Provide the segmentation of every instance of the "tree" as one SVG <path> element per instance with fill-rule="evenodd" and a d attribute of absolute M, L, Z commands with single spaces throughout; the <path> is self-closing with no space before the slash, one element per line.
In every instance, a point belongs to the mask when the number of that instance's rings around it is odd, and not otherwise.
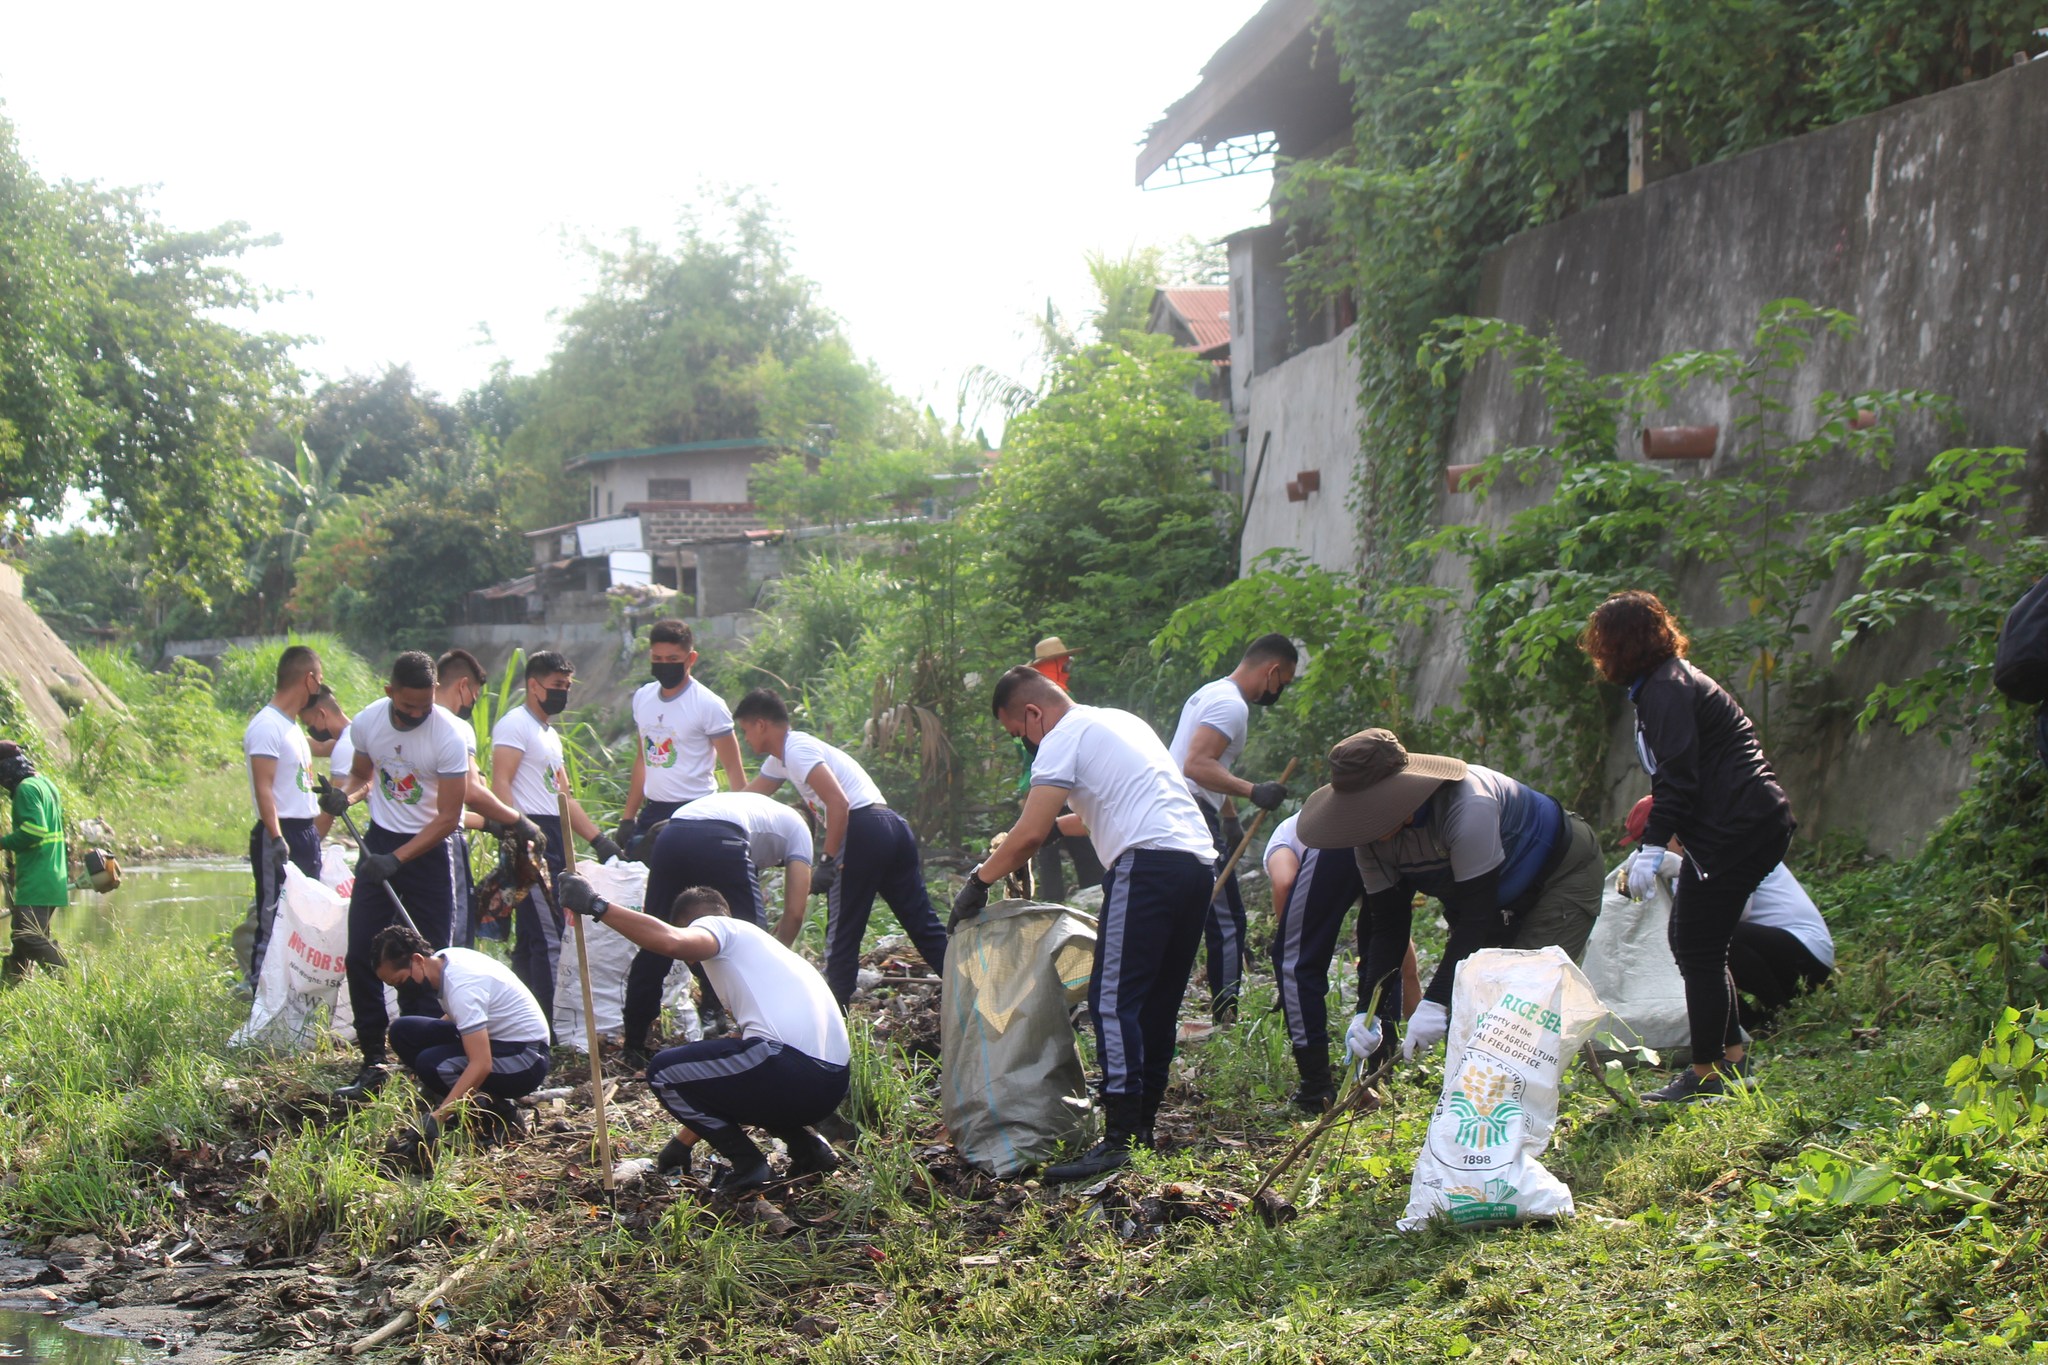
<path fill-rule="evenodd" d="M 323 385 L 313 398 L 313 409 L 305 425 L 304 442 L 321 460 L 334 461 L 346 455 L 348 465 L 341 484 L 344 492 L 361 493 L 405 477 L 418 459 L 465 445 L 466 435 L 462 414 L 430 391 L 421 391 L 409 366 L 393 364 L 377 377 L 353 375 Z"/>
<path fill-rule="evenodd" d="M 1117 258 L 1100 251 L 1089 251 L 1083 256 L 1096 297 L 1079 327 L 1067 321 L 1049 298 L 1043 315 L 1029 318 L 1047 369 L 1035 383 L 979 364 L 963 373 L 959 395 L 960 425 L 977 424 L 991 411 L 1011 420 L 1042 398 L 1054 380 L 1054 367 L 1091 343 L 1120 344 L 1125 333 L 1142 333 L 1148 324 L 1153 295 L 1166 275 L 1165 253 L 1156 247 L 1129 251 Z"/>

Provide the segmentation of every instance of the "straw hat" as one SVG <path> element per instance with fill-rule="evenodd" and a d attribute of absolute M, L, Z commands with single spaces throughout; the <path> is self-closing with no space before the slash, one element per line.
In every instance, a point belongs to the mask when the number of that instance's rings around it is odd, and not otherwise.
<path fill-rule="evenodd" d="M 1035 647 L 1031 662 L 1036 664 L 1070 656 L 1081 652 L 1079 648 L 1068 648 L 1060 637 L 1054 636 L 1039 641 Z"/>
<path fill-rule="evenodd" d="M 1297 818 L 1297 834 L 1306 846 L 1318 848 L 1348 848 L 1373 842 L 1392 832 L 1445 782 L 1463 779 L 1469 767 L 1462 759 L 1409 753 L 1391 731 L 1376 728 L 1357 732 L 1330 749 L 1331 782 L 1310 795 Z"/>

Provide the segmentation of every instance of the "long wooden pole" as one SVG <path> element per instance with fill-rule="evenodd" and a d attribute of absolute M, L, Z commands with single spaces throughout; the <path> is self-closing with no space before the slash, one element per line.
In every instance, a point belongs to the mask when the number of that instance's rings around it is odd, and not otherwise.
<path fill-rule="evenodd" d="M 608 1195 L 614 1191 L 614 1173 L 601 1064 L 601 1040 L 596 1027 L 594 1004 L 582 916 L 570 911 L 578 960 L 595 1117 L 603 1176 L 603 1186 Z M 573 874 L 576 869 L 576 857 L 568 794 L 558 791 L 558 804 L 565 872 Z"/>
<path fill-rule="evenodd" d="M 1239 860 L 1262 824 L 1268 812 L 1261 808 L 1256 814 L 1222 868 L 1212 889 L 1210 901 L 1214 902 L 1233 873 Z M 1279 780 L 1284 785 L 1292 776 L 1298 765 L 1298 758 L 1292 758 L 1286 766 Z"/>

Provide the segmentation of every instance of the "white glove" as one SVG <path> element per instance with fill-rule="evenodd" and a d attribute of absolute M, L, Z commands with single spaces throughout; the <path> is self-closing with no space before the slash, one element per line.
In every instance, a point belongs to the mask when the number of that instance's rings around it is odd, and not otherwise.
<path fill-rule="evenodd" d="M 1352 1017 L 1345 1036 L 1347 1051 L 1351 1059 L 1358 1062 L 1365 1062 L 1379 1049 L 1384 1035 L 1376 1016 L 1360 1013 Z"/>
<path fill-rule="evenodd" d="M 1657 876 L 1661 868 L 1666 851 L 1662 846 L 1644 845 L 1637 850 L 1627 864 L 1627 888 L 1630 899 L 1639 901 L 1651 894 L 1655 889 Z"/>
<path fill-rule="evenodd" d="M 1445 1006 L 1425 999 L 1408 1022 L 1407 1030 L 1402 1043 L 1403 1060 L 1412 1061 L 1419 1052 L 1424 1052 L 1447 1037 L 1448 1027 L 1448 1012 Z"/>

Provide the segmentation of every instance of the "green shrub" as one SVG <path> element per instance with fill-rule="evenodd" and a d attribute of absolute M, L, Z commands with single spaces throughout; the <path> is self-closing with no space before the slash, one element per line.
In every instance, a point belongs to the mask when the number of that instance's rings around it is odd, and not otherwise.
<path fill-rule="evenodd" d="M 321 661 L 323 676 L 350 714 L 382 695 L 382 681 L 375 669 L 337 636 L 323 633 L 294 634 L 287 639 L 270 640 L 252 647 L 231 649 L 221 657 L 213 686 L 216 703 L 229 714 L 247 718 L 261 709 L 274 694 L 276 666 L 283 651 L 289 644 L 304 644 L 314 649 Z"/>

